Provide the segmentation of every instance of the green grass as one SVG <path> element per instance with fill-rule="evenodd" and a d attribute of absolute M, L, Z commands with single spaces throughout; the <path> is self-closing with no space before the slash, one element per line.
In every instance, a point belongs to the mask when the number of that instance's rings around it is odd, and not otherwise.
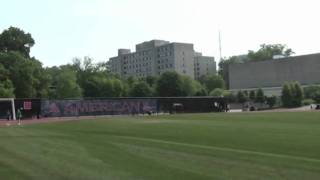
<path fill-rule="evenodd" d="M 199 180 L 206 179 L 320 179 L 320 113 L 309 113 L 253 113 L 231 114 L 192 114 L 145 117 L 118 117 L 93 120 L 31 125 L 20 127 L 10 127 L 0 128 L 0 179 L 6 180 L 17 179 L 57 179 L 61 180 L 66 179 L 115 179 L 157 179 L 161 180 L 180 179 L 184 180 L 193 179 Z"/>

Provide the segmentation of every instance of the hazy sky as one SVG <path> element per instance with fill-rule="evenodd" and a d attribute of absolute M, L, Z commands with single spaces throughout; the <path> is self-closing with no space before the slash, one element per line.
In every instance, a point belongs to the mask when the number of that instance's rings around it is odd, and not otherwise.
<path fill-rule="evenodd" d="M 18 0 L 2 0 L 0 15 L 0 32 L 12 25 L 31 33 L 36 42 L 31 54 L 43 62 L 45 66 L 59 65 L 69 63 L 73 57 L 90 56 L 97 61 L 106 61 L 109 57 L 116 56 L 118 48 L 129 48 L 134 49 L 135 44 L 152 39 L 162 39 L 174 42 L 183 42 L 194 43 L 196 50 L 201 52 L 205 55 L 210 55 L 219 58 L 218 43 L 218 31 L 221 30 L 222 40 L 222 50 L 223 56 L 245 54 L 249 49 L 255 50 L 263 43 L 281 43 L 286 44 L 295 51 L 297 55 L 320 52 L 320 26 L 319 22 L 320 14 L 320 2 L 313 0 L 180 0 L 30 0 L 26 1 Z"/>

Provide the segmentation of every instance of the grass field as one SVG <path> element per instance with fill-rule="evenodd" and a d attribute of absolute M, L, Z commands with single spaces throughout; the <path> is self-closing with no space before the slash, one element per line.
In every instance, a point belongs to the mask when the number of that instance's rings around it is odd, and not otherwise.
<path fill-rule="evenodd" d="M 300 113 L 250 113 L 228 114 L 194 114 L 157 116 L 149 117 L 118 117 L 102 119 L 74 121 L 46 124 L 37 124 L 20 127 L 6 127 L 0 128 L 0 180 L 23 179 L 37 179 L 42 180 L 57 179 L 61 180 L 66 179 L 116 179 L 156 179 L 160 180 L 179 179 L 183 180 L 194 179 L 198 180 L 209 179 L 320 179 L 320 114 L 310 112 Z"/>

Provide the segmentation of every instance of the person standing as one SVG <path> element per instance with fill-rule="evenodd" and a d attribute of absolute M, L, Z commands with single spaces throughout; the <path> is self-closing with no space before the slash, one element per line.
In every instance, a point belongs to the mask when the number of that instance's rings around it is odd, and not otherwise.
<path fill-rule="evenodd" d="M 17 110 L 16 118 L 17 116 L 18 121 L 18 125 L 21 125 L 21 121 L 22 115 L 20 108 Z"/>
<path fill-rule="evenodd" d="M 7 110 L 7 120 L 10 121 L 11 119 L 11 114 L 10 110 Z"/>

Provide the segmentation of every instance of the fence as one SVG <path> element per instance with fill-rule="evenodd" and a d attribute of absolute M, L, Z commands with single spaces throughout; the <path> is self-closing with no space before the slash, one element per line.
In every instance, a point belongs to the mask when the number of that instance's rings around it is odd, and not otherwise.
<path fill-rule="evenodd" d="M 22 109 L 23 118 L 55 117 L 91 116 L 106 115 L 126 115 L 133 114 L 156 113 L 162 112 L 167 113 L 189 113 L 212 112 L 218 112 L 225 111 L 227 106 L 226 98 L 214 97 L 159 97 L 155 98 L 107 98 L 85 99 L 56 100 L 40 99 L 15 99 L 15 109 Z M 0 102 L 0 118 L 3 118 L 5 112 L 7 112 L 9 105 L 4 102 Z"/>

